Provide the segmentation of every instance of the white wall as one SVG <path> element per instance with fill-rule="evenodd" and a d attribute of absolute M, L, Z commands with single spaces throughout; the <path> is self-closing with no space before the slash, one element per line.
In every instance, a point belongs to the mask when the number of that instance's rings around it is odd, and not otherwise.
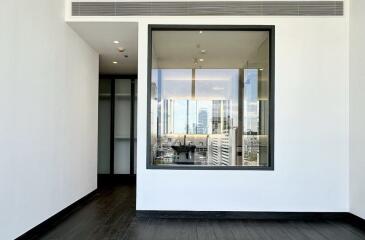
<path fill-rule="evenodd" d="M 64 22 L 64 0 L 6 0 L 1 2 L 0 15 L 0 85 L 0 212 L 0 240 L 13 239 L 35 226 L 96 188 L 97 154 L 98 55 L 81 40 Z"/>
<path fill-rule="evenodd" d="M 260 211 L 292 211 L 345 212 L 349 210 L 348 195 L 349 188 L 348 167 L 348 45 L 348 18 L 346 17 L 215 17 L 186 18 L 172 17 L 163 18 L 152 17 L 139 20 L 139 68 L 138 137 L 137 210 Z M 275 171 L 239 171 L 146 170 L 146 128 L 147 90 L 146 86 L 147 76 L 147 23 L 164 24 L 276 24 L 276 60 L 275 159 Z"/>
<path fill-rule="evenodd" d="M 365 0 L 351 0 L 350 21 L 350 208 L 351 212 L 365 219 L 365 156 L 364 152 L 365 120 L 364 96 L 365 90 L 365 35 L 364 28 L 365 18 L 364 14 L 365 10 Z"/>

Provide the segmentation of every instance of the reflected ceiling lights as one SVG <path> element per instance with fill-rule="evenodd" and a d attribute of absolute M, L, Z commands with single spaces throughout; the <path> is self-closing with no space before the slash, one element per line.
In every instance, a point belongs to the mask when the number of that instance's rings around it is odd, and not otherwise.
<path fill-rule="evenodd" d="M 200 62 L 204 62 L 204 59 L 202 58 L 199 59 Z"/>
<path fill-rule="evenodd" d="M 126 49 L 122 47 L 119 47 L 117 48 L 119 52 L 124 52 Z"/>
<path fill-rule="evenodd" d="M 224 90 L 224 88 L 220 87 L 213 87 L 212 89 L 216 91 Z"/>
<path fill-rule="evenodd" d="M 194 62 L 194 65 L 197 65 L 198 63 L 198 61 L 196 57 L 193 58 Z"/>
<path fill-rule="evenodd" d="M 113 41 L 114 44 L 118 44 L 121 43 L 117 40 Z"/>
<path fill-rule="evenodd" d="M 117 61 L 113 61 L 113 64 L 118 64 L 118 62 Z"/>

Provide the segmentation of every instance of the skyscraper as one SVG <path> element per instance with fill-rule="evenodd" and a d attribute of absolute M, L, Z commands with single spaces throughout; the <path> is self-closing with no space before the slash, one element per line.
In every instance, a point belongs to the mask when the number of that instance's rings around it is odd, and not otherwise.
<path fill-rule="evenodd" d="M 198 119 L 197 134 L 208 134 L 208 112 L 206 108 L 201 108 L 199 111 L 198 115 Z"/>

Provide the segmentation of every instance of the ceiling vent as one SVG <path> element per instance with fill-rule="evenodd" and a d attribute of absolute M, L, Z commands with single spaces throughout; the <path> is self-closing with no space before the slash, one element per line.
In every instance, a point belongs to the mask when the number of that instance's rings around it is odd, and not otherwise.
<path fill-rule="evenodd" d="M 344 5 L 343 1 L 193 1 L 187 2 L 182 2 L 72 2 L 72 16 L 343 16 L 344 12 Z"/>

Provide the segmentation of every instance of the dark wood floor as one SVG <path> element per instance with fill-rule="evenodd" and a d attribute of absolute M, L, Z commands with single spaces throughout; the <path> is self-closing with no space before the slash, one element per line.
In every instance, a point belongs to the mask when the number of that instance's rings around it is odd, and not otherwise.
<path fill-rule="evenodd" d="M 74 212 L 47 233 L 39 238 L 46 240 L 54 239 L 97 240 L 111 239 L 132 240 L 237 240 L 282 240 L 286 239 L 293 240 L 356 240 L 365 239 L 365 233 L 361 230 L 347 223 L 339 221 L 269 221 L 235 220 L 173 219 L 143 219 L 135 217 L 135 186 L 116 186 L 114 187 L 109 187 L 99 191 L 95 197 L 85 206 Z"/>

